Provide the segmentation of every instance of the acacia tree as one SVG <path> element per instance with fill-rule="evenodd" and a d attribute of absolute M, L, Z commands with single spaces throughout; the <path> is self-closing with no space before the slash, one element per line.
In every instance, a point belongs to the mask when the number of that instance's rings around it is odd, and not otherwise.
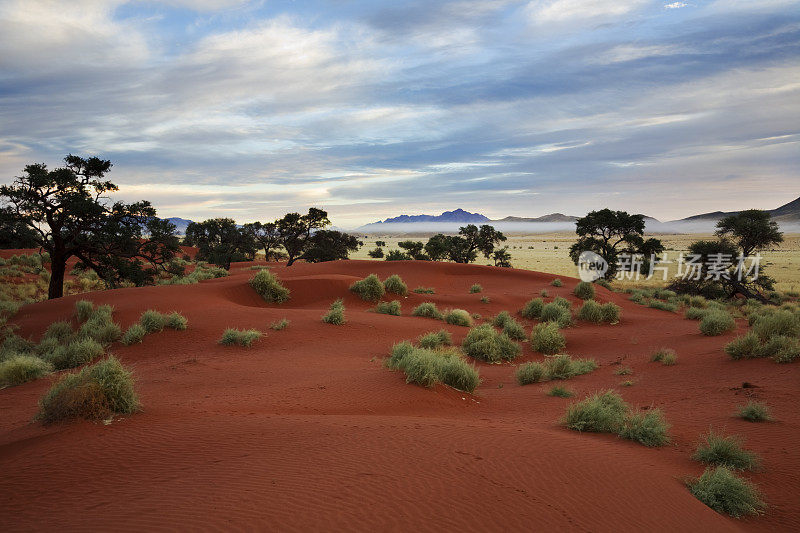
<path fill-rule="evenodd" d="M 265 251 L 265 258 L 268 262 L 271 257 L 277 259 L 280 254 L 279 249 L 281 245 L 281 240 L 279 231 L 275 222 L 263 223 L 259 222 L 244 224 L 243 231 L 249 235 L 252 240 L 256 242 L 259 247 Z"/>
<path fill-rule="evenodd" d="M 398 247 L 404 250 L 406 255 L 410 258 L 416 260 L 428 260 L 429 258 L 424 251 L 424 243 L 420 241 L 405 240 L 398 243 Z"/>
<path fill-rule="evenodd" d="M 142 285 L 154 277 L 159 267 L 163 269 L 179 249 L 174 225 L 156 217 L 156 210 L 146 201 L 129 204 L 118 202 L 111 204 L 105 194 L 119 189 L 116 185 L 104 179 L 112 164 L 96 157 L 83 158 L 69 154 L 64 160 L 65 166 L 49 171 L 45 164 L 26 165 L 22 176 L 17 177 L 12 184 L 0 186 L 0 199 L 6 216 L 15 216 L 18 222 L 35 232 L 35 245 L 51 255 L 51 272 L 48 299 L 62 297 L 67 260 L 76 256 L 84 266 L 94 268 L 102 278 L 113 285 L 122 280 L 129 280 Z"/>
<path fill-rule="evenodd" d="M 307 241 L 307 247 L 302 256 L 303 260 L 311 263 L 349 259 L 349 252 L 354 252 L 364 244 L 354 236 L 339 231 L 327 230 L 318 230 L 309 237 Z"/>
<path fill-rule="evenodd" d="M 314 231 L 323 229 L 330 224 L 326 211 L 311 207 L 306 215 L 301 215 L 298 213 L 289 213 L 276 222 L 280 242 L 288 254 L 287 266 L 291 266 L 298 258 L 300 258 L 307 247 L 309 239 Z"/>
<path fill-rule="evenodd" d="M 187 226 L 184 244 L 198 248 L 198 258 L 215 264 L 228 270 L 232 262 L 252 259 L 256 250 L 256 243 L 249 233 L 239 228 L 232 218 L 216 218 L 200 222 L 192 222 Z"/>
<path fill-rule="evenodd" d="M 30 227 L 22 220 L 18 217 L 12 208 L 6 206 L 0 209 L 0 249 L 33 248 L 38 246 L 37 235 L 37 231 Z"/>
<path fill-rule="evenodd" d="M 643 215 L 636 214 L 632 215 L 623 211 L 613 211 L 609 209 L 591 212 L 576 222 L 576 232 L 579 238 L 570 248 L 570 257 L 577 264 L 580 254 L 584 251 L 592 251 L 603 257 L 608 263 L 608 269 L 605 275 L 606 280 L 613 278 L 617 270 L 617 259 L 621 254 L 636 255 L 644 256 L 645 261 L 649 261 L 650 255 L 663 253 L 663 246 L 660 240 L 653 238 L 644 239 L 645 223 Z"/>

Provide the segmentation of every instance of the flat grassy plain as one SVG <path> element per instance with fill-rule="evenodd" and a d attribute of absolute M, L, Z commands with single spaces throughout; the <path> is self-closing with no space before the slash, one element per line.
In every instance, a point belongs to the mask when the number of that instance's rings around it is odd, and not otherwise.
<path fill-rule="evenodd" d="M 577 276 L 576 268 L 570 259 L 568 253 L 570 247 L 576 240 L 575 235 L 570 233 L 553 233 L 529 235 L 507 235 L 508 240 L 503 244 L 508 246 L 511 254 L 513 267 L 573 277 Z M 800 290 L 800 233 L 786 233 L 782 244 L 775 249 L 762 253 L 762 265 L 766 265 L 768 274 L 776 280 L 776 289 L 783 291 L 788 290 Z M 686 253 L 690 244 L 697 240 L 714 238 L 713 234 L 668 234 L 666 235 L 653 235 L 664 243 L 668 260 L 675 261 L 681 252 Z M 365 245 L 350 257 L 354 259 L 371 259 L 368 255 L 368 251 L 374 249 L 376 239 L 387 242 L 384 252 L 398 248 L 397 242 L 409 240 L 427 241 L 429 234 L 412 236 L 394 236 L 370 235 L 362 240 Z M 629 280 L 615 281 L 614 285 L 619 288 L 664 285 L 676 274 L 677 264 L 669 265 L 667 282 L 663 281 L 663 275 L 657 271 L 652 280 Z M 480 256 L 477 264 L 490 264 Z"/>

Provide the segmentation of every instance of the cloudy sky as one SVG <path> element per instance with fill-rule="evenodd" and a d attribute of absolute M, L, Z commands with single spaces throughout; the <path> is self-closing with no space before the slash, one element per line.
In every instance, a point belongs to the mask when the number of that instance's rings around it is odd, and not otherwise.
<path fill-rule="evenodd" d="M 800 196 L 800 0 L 651 1 L 647 0 L 423 1 L 338 0 L 316 1 L 171 0 L 162 2 L 110 0 L 0 0 L 0 181 L 10 182 L 28 162 L 43 162 L 55 167 L 66 154 L 97 155 L 114 161 L 111 177 L 119 186 L 121 199 L 150 199 L 162 215 L 199 219 L 227 215 L 241 222 L 269 219 L 313 205 L 326 208 L 337 226 L 349 227 L 399 214 L 434 214 L 459 207 L 492 217 L 541 215 L 556 212 L 579 215 L 602 206 L 641 212 L 665 220 L 718 209 L 772 208 Z"/>

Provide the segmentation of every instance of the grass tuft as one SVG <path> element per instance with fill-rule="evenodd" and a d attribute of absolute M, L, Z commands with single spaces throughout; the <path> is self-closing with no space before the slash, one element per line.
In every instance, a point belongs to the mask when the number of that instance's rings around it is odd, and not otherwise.
<path fill-rule="evenodd" d="M 380 281 L 376 274 L 370 274 L 370 275 L 361 280 L 355 282 L 350 286 L 350 290 L 361 297 L 361 300 L 377 302 L 382 298 L 385 293 L 384 285 Z"/>
<path fill-rule="evenodd" d="M 274 322 L 269 325 L 270 329 L 277 331 L 283 330 L 287 328 L 289 326 L 290 322 L 288 319 L 284 318 L 282 319 Z"/>
<path fill-rule="evenodd" d="M 524 385 L 546 381 L 547 379 L 547 372 L 545 367 L 542 363 L 536 362 L 529 362 L 520 366 L 517 370 L 515 376 L 519 385 Z"/>
<path fill-rule="evenodd" d="M 546 393 L 550 396 L 565 398 L 573 397 L 574 393 L 563 386 L 558 385 L 553 387 Z"/>
<path fill-rule="evenodd" d="M 620 437 L 638 442 L 649 447 L 653 447 L 662 446 L 669 443 L 670 439 L 668 435 L 669 425 L 664 418 L 662 412 L 658 409 L 651 409 L 653 410 L 635 412 L 627 415 L 620 428 L 618 433 Z"/>
<path fill-rule="evenodd" d="M 539 319 L 541 315 L 544 306 L 544 302 L 542 298 L 535 298 L 528 301 L 520 311 L 521 316 L 528 319 Z"/>
<path fill-rule="evenodd" d="M 162 331 L 166 324 L 166 315 L 151 309 L 142 313 L 140 317 L 139 322 L 146 331 L 148 333 L 153 333 Z"/>
<path fill-rule="evenodd" d="M 452 345 L 452 335 L 446 330 L 442 329 L 437 332 L 430 332 L 419 337 L 418 343 L 421 348 L 430 349 L 434 349 Z"/>
<path fill-rule="evenodd" d="M 533 329 L 531 335 L 531 347 L 537 351 L 546 354 L 555 354 L 566 348 L 566 340 L 564 336 L 559 330 L 558 326 L 555 322 L 539 323 Z"/>
<path fill-rule="evenodd" d="M 566 307 L 559 302 L 554 301 L 545 305 L 542 309 L 540 316 L 541 322 L 552 322 L 557 323 L 558 327 L 563 328 L 568 326 L 571 324 L 572 320 L 571 312 L 569 306 Z"/>
<path fill-rule="evenodd" d="M 727 354 L 734 360 L 747 359 L 759 356 L 760 344 L 758 336 L 752 332 L 748 332 L 748 333 L 735 339 L 726 345 L 724 349 Z"/>
<path fill-rule="evenodd" d="M 455 351 L 435 351 L 414 346 L 405 341 L 394 346 L 387 363 L 390 368 L 404 371 L 406 375 L 406 383 L 414 383 L 428 387 L 440 382 L 462 391 L 473 392 L 480 382 L 479 374 L 475 368 L 469 364 Z"/>
<path fill-rule="evenodd" d="M 346 323 L 344 303 L 342 299 L 338 299 L 331 304 L 327 313 L 322 318 L 322 322 L 334 325 L 342 325 Z"/>
<path fill-rule="evenodd" d="M 85 300 L 81 300 L 75 303 L 75 309 L 76 315 L 79 321 L 86 321 L 92 314 L 94 309 L 93 302 Z"/>
<path fill-rule="evenodd" d="M 444 321 L 449 324 L 467 327 L 470 327 L 472 324 L 472 318 L 468 312 L 462 309 L 454 309 L 446 311 L 444 317 Z"/>
<path fill-rule="evenodd" d="M 383 282 L 384 288 L 386 293 L 390 293 L 397 294 L 402 296 L 406 296 L 408 294 L 408 290 L 407 286 L 399 275 L 395 274 L 390 276 Z"/>
<path fill-rule="evenodd" d="M 661 348 L 653 353 L 651 356 L 651 362 L 659 362 L 667 366 L 671 366 L 677 364 L 677 355 L 674 349 L 667 348 Z"/>
<path fill-rule="evenodd" d="M 605 391 L 586 398 L 580 402 L 574 403 L 568 407 L 564 420 L 566 427 L 577 431 L 600 432 L 616 432 L 624 420 L 627 405 L 619 395 L 612 391 Z"/>
<path fill-rule="evenodd" d="M 74 340 L 65 346 L 61 346 L 43 357 L 44 359 L 51 363 L 56 370 L 60 370 L 77 367 L 90 362 L 103 355 L 104 351 L 103 347 L 97 340 L 90 338 L 81 338 L 83 339 Z"/>
<path fill-rule="evenodd" d="M 743 419 L 752 422 L 760 422 L 771 421 L 772 417 L 769 409 L 767 405 L 763 403 L 754 401 L 748 401 L 748 403 L 740 407 L 737 413 L 738 416 Z"/>
<path fill-rule="evenodd" d="M 281 284 L 277 277 L 273 273 L 265 269 L 261 269 L 249 282 L 250 286 L 267 302 L 280 304 L 286 301 L 290 298 L 290 290 Z"/>
<path fill-rule="evenodd" d="M 759 490 L 751 483 L 739 477 L 726 467 L 717 467 L 715 468 L 707 468 L 701 476 L 689 483 L 689 488 L 693 496 L 717 512 L 727 514 L 737 518 L 748 515 L 760 515 L 766 507 Z"/>
<path fill-rule="evenodd" d="M 122 344 L 126 345 L 130 345 L 138 343 L 141 343 L 144 337 L 147 333 L 146 329 L 142 325 L 138 323 L 133 323 L 123 335 L 121 340 Z"/>
<path fill-rule="evenodd" d="M 429 302 L 424 302 L 417 306 L 412 312 L 412 316 L 422 317 L 429 318 L 433 318 L 439 320 L 443 320 L 444 316 L 436 307 L 435 303 Z"/>
<path fill-rule="evenodd" d="M 381 314 L 385 314 L 397 316 L 401 316 L 401 304 L 398 300 L 394 300 L 390 302 L 379 302 L 375 308 L 375 312 Z"/>
<path fill-rule="evenodd" d="M 753 470 L 758 468 L 760 463 L 758 455 L 742 448 L 743 438 L 734 435 L 724 436 L 711 431 L 703 436 L 703 440 L 698 445 L 692 458 L 697 461 L 708 464 L 722 466 L 737 470 Z"/>
<path fill-rule="evenodd" d="M 479 293 L 483 291 L 483 289 L 481 285 L 479 284 L 474 284 L 470 287 L 469 292 L 472 293 Z"/>
<path fill-rule="evenodd" d="M 13 386 L 40 378 L 48 374 L 52 370 L 52 366 L 47 362 L 37 357 L 25 355 L 17 355 L 0 362 L 0 387 Z"/>
<path fill-rule="evenodd" d="M 593 284 L 589 282 L 581 281 L 576 286 L 573 290 L 573 294 L 577 297 L 583 300 L 587 300 L 591 299 L 595 297 L 595 290 Z"/>
<path fill-rule="evenodd" d="M 520 346 L 514 342 L 504 333 L 498 333 L 490 324 L 483 324 L 470 330 L 462 344 L 462 349 L 466 355 L 484 361 L 492 363 L 512 360 L 520 354 L 521 350 Z"/>
<path fill-rule="evenodd" d="M 187 329 L 188 325 L 188 319 L 178 312 L 174 311 L 165 317 L 165 326 L 171 329 L 176 330 L 182 331 Z"/>
<path fill-rule="evenodd" d="M 259 339 L 263 334 L 259 331 L 254 329 L 244 330 L 231 328 L 227 328 L 218 342 L 223 345 L 238 345 L 246 347 L 251 346 L 253 342 Z"/>
<path fill-rule="evenodd" d="M 412 291 L 415 293 L 422 294 L 435 294 L 435 289 L 431 287 L 423 287 L 421 286 L 416 288 Z"/>
<path fill-rule="evenodd" d="M 560 287 L 563 285 L 562 281 L 558 278 L 554 278 L 556 279 L 552 280 L 551 285 L 554 287 Z"/>
<path fill-rule="evenodd" d="M 735 329 L 735 320 L 728 312 L 720 310 L 712 309 L 707 312 L 702 318 L 699 325 L 699 328 L 702 334 L 708 336 L 717 336 L 731 330 Z"/>

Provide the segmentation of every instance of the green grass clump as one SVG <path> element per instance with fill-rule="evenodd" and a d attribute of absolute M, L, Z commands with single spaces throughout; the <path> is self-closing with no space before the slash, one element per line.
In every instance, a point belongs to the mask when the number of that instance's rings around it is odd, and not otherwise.
<path fill-rule="evenodd" d="M 398 300 L 394 300 L 390 302 L 379 302 L 375 308 L 375 312 L 381 314 L 387 314 L 397 316 L 401 316 L 401 304 Z"/>
<path fill-rule="evenodd" d="M 254 329 L 242 330 L 231 328 L 227 328 L 218 342 L 223 345 L 238 345 L 246 347 L 251 346 L 253 342 L 259 339 L 263 334 L 259 331 Z"/>
<path fill-rule="evenodd" d="M 468 312 L 464 310 L 460 309 L 453 309 L 445 312 L 444 321 L 449 324 L 467 327 L 470 327 L 472 324 L 472 318 Z"/>
<path fill-rule="evenodd" d="M 542 363 L 536 362 L 529 362 L 519 366 L 515 374 L 518 384 L 524 385 L 541 382 L 547 380 L 547 372 L 545 367 Z"/>
<path fill-rule="evenodd" d="M 25 355 L 17 355 L 0 362 L 0 387 L 13 386 L 37 379 L 46 375 L 52 370 L 52 366 L 47 362 L 37 357 Z"/>
<path fill-rule="evenodd" d="M 108 344 L 117 340 L 121 337 L 122 333 L 121 329 L 119 325 L 111 321 L 110 317 L 108 317 L 102 316 L 93 316 L 82 325 L 78 333 L 79 337 L 84 338 L 91 338 L 103 344 Z"/>
<path fill-rule="evenodd" d="M 697 307 L 688 307 L 684 315 L 685 318 L 691 320 L 700 320 L 709 312 L 706 309 Z"/>
<path fill-rule="evenodd" d="M 412 316 L 431 318 L 439 320 L 443 320 L 444 316 L 436 307 L 435 303 L 429 302 L 424 302 L 417 306 L 412 312 Z"/>
<path fill-rule="evenodd" d="M 479 284 L 474 284 L 470 287 L 469 292 L 472 293 L 478 293 L 482 292 L 483 289 L 481 285 Z"/>
<path fill-rule="evenodd" d="M 83 339 L 74 340 L 65 346 L 61 346 L 48 354 L 44 355 L 44 359 L 51 363 L 56 370 L 60 370 L 77 367 L 90 362 L 103 355 L 104 351 L 102 344 L 91 338 L 81 338 Z"/>
<path fill-rule="evenodd" d="M 673 302 L 664 301 L 654 298 L 647 301 L 647 306 L 651 308 L 669 312 L 676 312 L 679 306 Z"/>
<path fill-rule="evenodd" d="M 700 321 L 699 328 L 702 334 L 708 336 L 717 336 L 731 330 L 735 329 L 735 320 L 729 313 L 719 310 L 709 310 Z"/>
<path fill-rule="evenodd" d="M 415 293 L 422 294 L 435 294 L 435 289 L 431 287 L 423 287 L 421 286 L 416 288 L 412 291 Z"/>
<path fill-rule="evenodd" d="M 92 314 L 94 309 L 93 302 L 85 300 L 81 300 L 75 303 L 75 309 L 76 315 L 79 321 L 83 321 L 87 320 Z"/>
<path fill-rule="evenodd" d="M 558 385 L 553 387 L 546 393 L 550 396 L 565 398 L 573 397 L 574 393 L 563 386 Z"/>
<path fill-rule="evenodd" d="M 800 316 L 786 310 L 778 310 L 773 313 L 757 317 L 752 325 L 752 331 L 763 341 L 777 336 L 796 337 L 800 336 Z"/>
<path fill-rule="evenodd" d="M 760 343 L 758 336 L 752 332 L 748 332 L 748 333 L 735 339 L 726 345 L 724 349 L 727 354 L 734 360 L 753 358 L 754 357 L 759 357 Z"/>
<path fill-rule="evenodd" d="M 188 319 L 178 312 L 174 311 L 167 315 L 166 314 L 165 322 L 165 326 L 171 329 L 181 331 L 186 330 L 188 326 Z"/>
<path fill-rule="evenodd" d="M 707 468 L 699 478 L 689 483 L 689 488 L 693 496 L 717 512 L 727 514 L 737 518 L 748 515 L 760 515 L 766 507 L 759 490 L 750 482 L 737 476 L 728 468 L 721 466 L 714 468 Z"/>
<path fill-rule="evenodd" d="M 668 433 L 669 425 L 664 418 L 662 412 L 658 409 L 631 413 L 626 416 L 618 432 L 619 436 L 626 439 L 635 441 L 646 446 L 653 447 L 662 446 L 668 443 L 670 440 Z"/>
<path fill-rule="evenodd" d="M 600 432 L 608 432 L 615 433 L 624 421 L 627 405 L 619 395 L 612 391 L 605 391 L 586 398 L 580 402 L 574 403 L 568 407 L 564 420 L 566 427 L 577 431 Z"/>
<path fill-rule="evenodd" d="M 620 383 L 620 386 L 627 387 L 633 386 L 635 382 L 632 380 L 627 380 Z"/>
<path fill-rule="evenodd" d="M 286 301 L 290 298 L 290 290 L 282 285 L 276 276 L 268 270 L 262 269 L 249 281 L 250 286 L 267 302 L 280 304 Z"/>
<path fill-rule="evenodd" d="M 659 362 L 667 366 L 671 366 L 677 363 L 677 355 L 674 349 L 667 348 L 661 348 L 653 353 L 651 356 L 651 362 Z"/>
<path fill-rule="evenodd" d="M 417 348 L 407 342 L 402 342 L 394 346 L 386 365 L 390 368 L 404 371 L 406 375 L 406 383 L 414 383 L 428 387 L 432 386 L 437 382 L 445 384 L 462 391 L 473 392 L 480 382 L 479 375 L 476 369 L 470 365 L 457 353 L 453 351 L 437 351 L 421 348 Z"/>
<path fill-rule="evenodd" d="M 484 296 L 480 298 L 481 303 L 487 304 L 491 301 L 489 297 L 485 296 Z"/>
<path fill-rule="evenodd" d="M 134 388 L 134 380 L 132 374 L 124 368 L 114 356 L 108 358 L 84 369 L 76 373 L 66 375 L 51 387 L 39 403 L 40 408 L 36 418 L 46 423 L 75 418 L 82 418 L 94 420 L 103 419 L 113 414 L 130 414 L 139 409 L 139 403 Z"/>
<path fill-rule="evenodd" d="M 334 325 L 342 325 L 346 323 L 345 312 L 345 307 L 342 299 L 338 299 L 331 304 L 327 313 L 322 318 L 322 322 Z"/>
<path fill-rule="evenodd" d="M 126 345 L 130 345 L 138 343 L 141 343 L 144 337 L 147 333 L 146 329 L 142 325 L 138 323 L 133 323 L 123 335 L 121 340 L 122 344 Z"/>
<path fill-rule="evenodd" d="M 392 293 L 404 296 L 408 295 L 408 290 L 407 286 L 399 275 L 395 274 L 390 276 L 383 282 L 384 288 L 386 293 Z"/>
<path fill-rule="evenodd" d="M 556 323 L 560 327 L 566 327 L 570 325 L 572 321 L 572 317 L 569 308 L 554 302 L 545 305 L 542 309 L 540 316 L 540 320 L 543 322 L 551 322 Z"/>
<path fill-rule="evenodd" d="M 517 341 L 521 341 L 526 339 L 526 334 L 523 326 L 516 321 L 512 317 L 512 319 L 506 322 L 502 328 L 502 332 L 506 334 L 510 338 Z"/>
<path fill-rule="evenodd" d="M 768 357 L 779 363 L 789 363 L 800 357 L 800 339 L 780 335 L 772 337 L 768 340 L 758 349 L 758 357 Z"/>
<path fill-rule="evenodd" d="M 531 347 L 537 351 L 546 354 L 556 354 L 565 348 L 566 344 L 566 340 L 563 334 L 559 330 L 558 326 L 555 322 L 539 323 L 533 329 L 531 335 Z"/>
<path fill-rule="evenodd" d="M 591 359 L 572 359 L 570 355 L 563 354 L 548 358 L 545 362 L 545 368 L 548 379 L 555 380 L 565 380 L 580 375 L 586 374 L 594 371 L 597 367 L 597 363 Z"/>
<path fill-rule="evenodd" d="M 63 321 L 58 321 L 50 324 L 44 334 L 42 339 L 54 339 L 60 342 L 63 342 L 69 339 L 73 334 L 72 326 L 69 322 Z"/>
<path fill-rule="evenodd" d="M 146 331 L 148 333 L 153 333 L 162 331 L 166 324 L 167 319 L 166 315 L 151 309 L 142 313 L 140 317 L 139 322 Z"/>
<path fill-rule="evenodd" d="M 619 323 L 621 314 L 621 308 L 617 305 L 612 302 L 608 302 L 601 305 L 602 321 L 606 323 L 613 324 Z"/>
<path fill-rule="evenodd" d="M 555 287 L 560 287 L 563 285 L 562 281 L 558 278 L 554 278 L 556 279 L 552 280 L 551 285 Z"/>
<path fill-rule="evenodd" d="M 561 297 L 557 297 L 553 300 L 552 304 L 553 303 L 564 308 L 565 309 L 570 310 L 572 306 L 572 305 L 568 299 Z"/>
<path fill-rule="evenodd" d="M 598 324 L 603 322 L 603 314 L 601 305 L 594 300 L 591 299 L 584 302 L 580 308 L 577 315 L 579 319 L 584 321 Z"/>
<path fill-rule="evenodd" d="M 698 445 L 692 458 L 703 463 L 721 466 L 737 470 L 753 470 L 758 468 L 760 463 L 759 457 L 754 453 L 742 448 L 743 438 L 734 435 L 724 436 L 710 431 Z"/>
<path fill-rule="evenodd" d="M 539 319 L 541 315 L 544 306 L 544 302 L 542 298 L 536 298 L 529 301 L 525 305 L 520 311 L 521 316 L 528 319 Z"/>
<path fill-rule="evenodd" d="M 549 297 L 549 292 L 546 290 L 548 289 L 541 289 L 539 295 L 544 298 Z"/>
<path fill-rule="evenodd" d="M 376 302 L 380 300 L 386 292 L 384 286 L 380 281 L 376 274 L 370 274 L 370 275 L 361 280 L 355 282 L 350 286 L 350 290 L 360 296 L 362 300 Z"/>
<path fill-rule="evenodd" d="M 462 349 L 465 354 L 476 359 L 492 363 L 512 360 L 520 354 L 521 350 L 520 346 L 509 338 L 505 333 L 498 333 L 490 324 L 484 324 L 471 329 L 465 338 L 462 344 Z"/>
<path fill-rule="evenodd" d="M 272 323 L 269 327 L 273 330 L 278 331 L 286 329 L 289 326 L 290 322 L 288 319 L 284 318 L 280 320 Z"/>
<path fill-rule="evenodd" d="M 747 404 L 746 404 L 738 409 L 737 414 L 742 419 L 752 422 L 758 422 L 771 421 L 772 419 L 769 409 L 766 404 L 750 400 Z"/>
<path fill-rule="evenodd" d="M 430 349 L 434 349 L 452 345 L 452 335 L 446 330 L 442 329 L 437 332 L 430 332 L 419 337 L 418 343 L 421 348 Z"/>
<path fill-rule="evenodd" d="M 577 297 L 583 300 L 588 300 L 594 298 L 595 294 L 595 290 L 592 283 L 588 282 L 580 281 L 573 290 L 573 294 Z"/>

